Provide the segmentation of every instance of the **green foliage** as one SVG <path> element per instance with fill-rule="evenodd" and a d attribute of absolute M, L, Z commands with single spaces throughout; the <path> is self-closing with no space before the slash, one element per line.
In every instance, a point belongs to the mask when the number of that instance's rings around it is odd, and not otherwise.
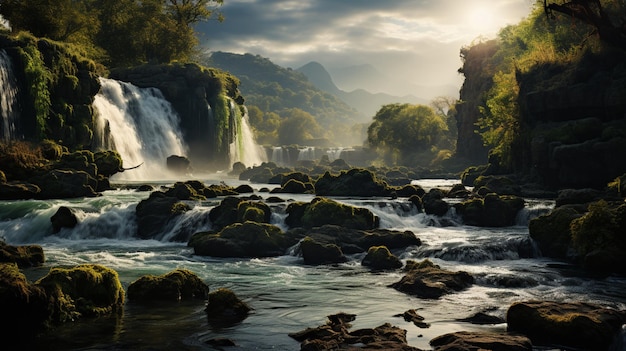
<path fill-rule="evenodd" d="M 624 204 L 618 207 L 611 206 L 604 199 L 589 205 L 587 213 L 583 216 L 572 221 L 570 225 L 573 246 L 580 254 L 584 255 L 598 249 L 604 249 L 614 247 L 626 248 L 626 205 Z"/>
<path fill-rule="evenodd" d="M 562 18 L 550 22 L 543 11 L 543 6 L 536 6 L 532 13 L 518 24 L 505 27 L 499 32 L 496 51 L 485 65 L 485 70 L 491 72 L 493 83 L 486 95 L 486 102 L 479 108 L 482 116 L 476 124 L 477 130 L 481 135 L 485 145 L 491 148 L 491 152 L 500 159 L 500 165 L 506 169 L 513 167 L 516 145 L 525 145 L 524 125 L 521 119 L 519 102 L 519 79 L 526 73 L 539 67 L 551 64 L 565 65 L 579 59 L 582 46 L 589 43 L 590 29 L 585 26 L 572 26 L 571 22 Z M 543 81 L 550 82 L 547 76 Z M 558 84 L 563 84 L 562 78 Z M 538 73 L 543 73 L 539 68 Z"/>
<path fill-rule="evenodd" d="M 51 73 L 46 66 L 36 44 L 35 38 L 23 34 L 18 38 L 23 44 L 19 51 L 24 68 L 24 73 L 26 80 L 27 90 L 29 98 L 34 106 L 36 122 L 36 133 L 38 137 L 43 138 L 45 129 L 45 123 L 51 108 L 51 102 L 50 93 L 48 88 L 53 78 Z"/>
<path fill-rule="evenodd" d="M 103 48 L 108 58 L 107 63 L 112 66 L 132 65 L 147 62 L 169 62 L 173 60 L 188 60 L 194 55 L 198 40 L 193 28 L 196 23 L 214 18 L 221 21 L 223 16 L 214 9 L 223 4 L 223 0 L 146 0 L 140 1 L 128 0 L 108 1 L 86 0 L 4 0 L 0 4 L 0 14 L 10 22 L 14 30 L 25 30 L 39 37 L 45 37 L 55 40 L 79 43 L 95 53 L 100 53 Z"/>
<path fill-rule="evenodd" d="M 280 123 L 278 130 L 278 140 L 281 145 L 288 145 L 295 144 L 306 145 L 308 140 L 321 136 L 321 128 L 313 116 L 306 112 L 296 108 L 281 111 L 280 114 L 284 116 Z"/>
<path fill-rule="evenodd" d="M 410 165 L 414 155 L 435 150 L 440 143 L 444 133 L 447 129 L 446 123 L 441 116 L 435 113 L 432 108 L 422 105 L 398 104 L 390 104 L 382 107 L 374 117 L 374 121 L 368 128 L 368 143 L 373 147 L 387 154 L 392 163 L 397 164 Z"/>

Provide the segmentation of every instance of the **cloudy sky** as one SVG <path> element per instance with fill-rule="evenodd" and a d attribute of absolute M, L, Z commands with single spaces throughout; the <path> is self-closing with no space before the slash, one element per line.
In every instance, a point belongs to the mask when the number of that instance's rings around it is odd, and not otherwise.
<path fill-rule="evenodd" d="M 293 0 L 224 0 L 224 5 L 220 9 L 225 17 L 225 22 L 209 21 L 200 29 L 206 33 L 200 40 L 209 50 L 260 55 L 279 65 L 295 69 L 311 61 L 318 61 L 332 73 L 349 66 L 368 64 L 373 66 L 391 80 L 407 82 L 416 86 L 437 86 L 449 84 L 459 87 L 463 79 L 456 71 L 461 65 L 459 50 L 481 36 L 490 38 L 495 36 L 500 27 L 517 23 L 529 14 L 536 0 Z M 343 90 L 350 90 L 355 87 L 341 86 L 341 82 L 336 82 Z M 401 89 L 411 89 L 408 84 Z M 416 94 L 407 90 L 405 94 Z"/>

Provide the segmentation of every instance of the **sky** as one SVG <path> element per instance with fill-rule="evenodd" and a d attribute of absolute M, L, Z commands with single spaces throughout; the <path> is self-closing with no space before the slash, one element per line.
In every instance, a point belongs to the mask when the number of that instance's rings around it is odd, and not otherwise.
<path fill-rule="evenodd" d="M 417 96 L 415 87 L 452 85 L 457 93 L 464 79 L 457 71 L 462 65 L 459 55 L 460 49 L 481 38 L 494 38 L 501 27 L 517 23 L 529 14 L 536 0 L 251 0 L 224 0 L 224 4 L 219 9 L 226 19 L 222 22 L 213 20 L 203 24 L 201 42 L 210 51 L 221 51 L 237 53 L 249 53 L 262 56 L 281 66 L 296 69 L 309 62 L 316 61 L 323 65 L 332 73 L 349 66 L 369 64 L 398 85 L 397 89 Z M 335 81 L 339 88 L 349 91 L 355 88 Z M 397 95 L 398 91 L 381 91 Z"/>

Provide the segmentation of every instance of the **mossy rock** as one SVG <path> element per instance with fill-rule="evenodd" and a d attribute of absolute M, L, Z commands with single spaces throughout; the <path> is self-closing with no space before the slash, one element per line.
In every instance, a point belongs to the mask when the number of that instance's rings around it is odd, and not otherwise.
<path fill-rule="evenodd" d="M 24 275 L 19 269 L 16 263 L 3 263 L 0 263 L 0 308 L 2 315 L 3 324 L 2 331 L 4 335 L 15 337 L 29 337 L 34 336 L 48 325 L 50 314 L 47 295 L 42 287 L 29 282 Z"/>
<path fill-rule="evenodd" d="M 395 187 L 395 192 L 398 197 L 406 197 L 411 198 L 409 197 L 416 196 L 421 197 L 426 193 L 424 189 L 420 186 L 418 185 L 409 184 L 399 187 Z"/>
<path fill-rule="evenodd" d="M 437 299 L 444 295 L 464 290 L 471 286 L 474 282 L 474 278 L 468 273 L 464 271 L 460 271 L 454 272 L 441 269 L 438 265 L 433 264 L 430 260 L 425 260 L 420 263 L 407 262 L 405 270 L 408 273 L 399 281 L 389 286 L 399 291 L 422 298 L 431 299 Z"/>
<path fill-rule="evenodd" d="M 362 265 L 369 267 L 374 270 L 387 270 L 400 268 L 404 265 L 396 256 L 392 254 L 386 246 L 374 246 L 370 247 L 366 255 L 362 261 Z"/>
<path fill-rule="evenodd" d="M 170 301 L 174 302 L 191 299 L 207 299 L 209 291 L 209 286 L 202 281 L 196 274 L 186 269 L 177 269 L 166 274 L 159 276 L 149 275 L 143 276 L 130 284 L 127 289 L 128 300 L 141 302 L 158 300 L 163 301 Z"/>
<path fill-rule="evenodd" d="M 361 196 L 365 197 L 380 196 L 387 196 L 391 194 L 392 190 L 387 183 L 377 178 L 375 174 L 369 170 L 357 168 L 354 168 L 347 171 L 343 171 L 337 175 L 333 175 L 329 172 L 324 173 L 320 178 L 318 178 L 314 185 L 316 195 L 323 196 Z"/>
<path fill-rule="evenodd" d="M 1 240 L 0 241 L 0 262 L 5 263 L 15 263 L 21 268 L 37 266 L 41 266 L 45 261 L 45 257 L 43 249 L 40 245 L 30 245 L 16 246 L 10 245 Z"/>
<path fill-rule="evenodd" d="M 231 290 L 224 288 L 220 288 L 209 293 L 207 305 L 205 311 L 211 324 L 228 324 L 240 321 L 246 318 L 252 309 Z"/>
<path fill-rule="evenodd" d="M 50 140 L 44 140 L 40 144 L 42 154 L 46 159 L 55 161 L 60 159 L 63 154 L 67 152 L 67 148 L 60 145 L 54 141 Z"/>
<path fill-rule="evenodd" d="M 206 196 L 197 190 L 201 190 L 193 187 L 195 186 L 187 182 L 176 182 L 173 186 L 165 191 L 165 195 L 169 197 L 173 197 L 179 200 L 206 200 Z"/>
<path fill-rule="evenodd" d="M 195 255 L 219 257 L 271 257 L 283 255 L 288 247 L 296 243 L 286 237 L 280 228 L 271 224 L 253 222 L 249 221 L 242 223 L 236 223 L 223 228 L 219 233 L 209 232 L 202 232 L 194 234 L 188 243 L 188 246 L 193 247 Z"/>
<path fill-rule="evenodd" d="M 525 202 L 523 198 L 511 195 L 498 195 L 494 193 L 490 193 L 483 198 L 475 198 L 459 203 L 454 206 L 462 218 L 465 224 L 469 225 L 487 227 L 501 227 L 514 225 L 518 212 L 524 208 Z"/>
<path fill-rule="evenodd" d="M 93 264 L 86 264 L 68 268 L 52 268 L 48 274 L 36 282 L 37 286 L 42 286 L 49 298 L 52 313 L 51 320 L 56 323 L 68 322 L 84 317 L 96 317 L 122 311 L 125 297 L 125 293 L 116 271 L 101 265 Z"/>
<path fill-rule="evenodd" d="M 160 191 L 153 191 L 147 199 L 140 201 L 137 205 L 135 209 L 137 220 L 137 236 L 142 239 L 150 239 L 157 238 L 159 234 L 162 234 L 167 224 L 177 216 L 191 209 L 189 205 L 174 197 L 171 197 Z"/>
<path fill-rule="evenodd" d="M 564 259 L 570 256 L 571 242 L 571 234 L 570 225 L 573 220 L 583 215 L 573 207 L 565 206 L 555 208 L 548 213 L 532 219 L 529 222 L 529 235 L 538 245 L 541 252 L 544 256 Z"/>
<path fill-rule="evenodd" d="M 123 161 L 120 154 L 117 151 L 110 150 L 106 151 L 102 151 L 94 153 L 94 163 L 97 165 L 98 173 L 106 177 L 109 177 L 123 170 Z"/>
<path fill-rule="evenodd" d="M 299 248 L 300 253 L 304 259 L 304 263 L 308 265 L 314 265 L 333 264 L 346 262 L 347 260 L 340 247 L 334 244 L 328 244 L 320 243 L 309 237 L 305 237 L 300 243 Z"/>
<path fill-rule="evenodd" d="M 512 304 L 508 309 L 506 318 L 509 331 L 526 335 L 531 339 L 536 346 L 564 346 L 568 348 L 590 350 L 607 350 L 611 344 L 622 330 L 622 326 L 626 320 L 626 313 L 583 302 L 562 303 L 546 301 L 524 301 Z"/>
<path fill-rule="evenodd" d="M 353 229 L 373 229 L 379 226 L 379 219 L 369 209 L 342 204 L 334 200 L 322 197 L 316 197 L 308 204 L 290 204 L 287 208 L 288 217 L 285 222 L 289 225 L 299 224 L 307 228 L 318 227 L 329 224 L 332 225 L 337 225 Z"/>

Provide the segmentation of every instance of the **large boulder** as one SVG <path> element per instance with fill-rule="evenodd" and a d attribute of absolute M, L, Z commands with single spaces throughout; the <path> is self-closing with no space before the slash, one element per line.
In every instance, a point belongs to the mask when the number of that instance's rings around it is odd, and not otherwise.
<path fill-rule="evenodd" d="M 35 284 L 43 288 L 48 297 L 51 312 L 50 319 L 52 323 L 60 323 L 72 321 L 85 317 L 97 317 L 122 312 L 125 298 L 125 293 L 116 271 L 104 266 L 96 264 L 85 264 L 68 268 L 52 268 L 47 275 L 38 280 Z"/>
<path fill-rule="evenodd" d="M 308 265 L 317 265 L 341 263 L 348 261 L 347 260 L 340 247 L 334 244 L 326 244 L 320 243 L 309 237 L 305 237 L 299 244 L 299 250 L 304 260 L 304 263 Z"/>
<path fill-rule="evenodd" d="M 584 215 L 578 211 L 574 207 L 568 206 L 562 206 L 555 208 L 548 213 L 529 220 L 529 235 L 537 244 L 541 252 L 544 256 L 564 259 L 573 255 L 571 241 L 571 236 L 570 225 L 573 220 Z"/>
<path fill-rule="evenodd" d="M 369 210 L 365 208 L 360 208 L 340 203 L 331 199 L 320 197 L 316 197 L 309 203 L 293 203 L 288 206 L 286 210 L 288 215 L 284 222 L 291 227 L 296 227 L 300 226 L 308 228 L 317 227 L 329 224 L 336 225 L 352 229 L 372 229 L 378 227 L 379 223 L 379 219 Z"/>
<path fill-rule="evenodd" d="M 196 255 L 220 257 L 270 257 L 283 255 L 289 247 L 296 243 L 286 236 L 280 228 L 271 224 L 248 221 L 243 223 L 236 223 L 223 228 L 219 233 L 209 232 L 202 232 L 194 234 L 187 245 L 192 247 Z"/>
<path fill-rule="evenodd" d="M 150 275 L 143 276 L 136 280 L 130 283 L 127 289 L 127 296 L 129 300 L 138 302 L 155 301 L 166 301 L 177 302 L 182 300 L 195 299 L 207 299 L 209 291 L 209 286 L 205 283 L 194 273 L 186 269 L 177 269 L 166 274 L 158 276 Z"/>
<path fill-rule="evenodd" d="M 98 187 L 98 180 L 85 171 L 63 170 L 58 170 L 54 169 L 40 176 L 33 177 L 29 181 L 37 186 L 42 190 L 37 194 L 37 198 L 42 199 L 65 198 L 94 197 L 100 195 L 95 191 Z"/>
<path fill-rule="evenodd" d="M 430 214 L 438 216 L 442 216 L 446 214 L 451 206 L 443 199 L 446 195 L 444 191 L 440 189 L 436 188 L 432 188 L 425 194 L 421 198 L 424 210 L 426 214 Z"/>
<path fill-rule="evenodd" d="M 474 279 L 469 273 L 462 271 L 455 272 L 444 270 L 427 259 L 420 262 L 411 261 L 407 262 L 405 269 L 407 272 L 403 278 L 399 281 L 389 286 L 399 291 L 422 298 L 431 299 L 437 299 L 444 295 L 463 290 L 469 287 L 474 283 Z"/>
<path fill-rule="evenodd" d="M 430 341 L 430 345 L 434 347 L 434 351 L 470 351 L 479 350 L 502 351 L 533 351 L 532 343 L 529 338 L 519 335 L 500 333 L 500 334 L 484 332 L 470 332 L 462 331 L 442 335 L 435 338 Z"/>
<path fill-rule="evenodd" d="M 462 218 L 464 223 L 468 225 L 487 227 L 501 227 L 514 225 L 518 212 L 524 208 L 525 202 L 523 198 L 512 195 L 498 195 L 494 193 L 490 193 L 481 198 L 475 198 L 458 203 L 454 205 L 457 212 Z"/>
<path fill-rule="evenodd" d="M 385 270 L 401 268 L 403 264 L 396 256 L 392 254 L 386 246 L 373 246 L 368 249 L 366 256 L 362 259 L 362 265 L 369 267 L 374 270 Z"/>
<path fill-rule="evenodd" d="M 316 195 L 323 196 L 361 196 L 365 197 L 380 196 L 387 196 L 391 194 L 392 190 L 387 183 L 377 178 L 375 174 L 370 171 L 365 169 L 354 168 L 347 171 L 343 171 L 337 175 L 333 175 L 329 172 L 323 173 L 325 174 L 318 178 L 314 185 Z"/>
<path fill-rule="evenodd" d="M 400 249 L 412 246 L 421 246 L 421 241 L 412 231 L 400 231 L 385 229 L 357 230 L 335 225 L 323 225 L 325 226 L 310 228 L 293 228 L 287 231 L 286 236 L 297 242 L 307 236 L 319 243 L 326 244 L 333 244 L 338 246 L 344 254 L 350 254 L 366 252 L 370 247 L 377 246 L 384 246 L 390 249 Z"/>
<path fill-rule="evenodd" d="M 231 289 L 221 288 L 209 293 L 207 304 L 205 310 L 210 324 L 219 326 L 232 324 L 241 321 L 247 317 L 252 308 L 237 296 Z"/>
<path fill-rule="evenodd" d="M 189 205 L 172 196 L 168 196 L 164 193 L 160 191 L 155 191 L 150 194 L 148 199 L 143 200 L 138 203 L 135 210 L 137 219 L 137 236 L 142 239 L 152 239 L 163 233 L 166 227 L 174 218 L 191 209 Z"/>
<path fill-rule="evenodd" d="M 57 211 L 50 219 L 53 228 L 53 232 L 57 233 L 63 228 L 74 228 L 78 223 L 78 219 L 76 215 L 74 210 L 70 208 L 65 206 L 61 206 Z"/>
<path fill-rule="evenodd" d="M 269 223 L 271 218 L 271 210 L 269 206 L 263 202 L 257 201 L 247 200 L 243 198 L 231 196 L 227 196 L 221 201 L 219 205 L 212 208 L 209 212 L 209 216 L 214 230 L 218 230 L 235 223 L 242 223 L 246 221 L 252 221 L 262 223 Z"/>
<path fill-rule="evenodd" d="M 545 301 L 525 301 L 515 303 L 508 308 L 507 316 L 508 331 L 523 334 L 529 337 L 535 345 L 557 346 L 564 346 L 568 348 L 591 350 L 607 350 L 616 337 L 622 330 L 622 326 L 626 321 L 626 312 L 601 307 L 593 304 L 578 302 L 564 303 Z"/>

